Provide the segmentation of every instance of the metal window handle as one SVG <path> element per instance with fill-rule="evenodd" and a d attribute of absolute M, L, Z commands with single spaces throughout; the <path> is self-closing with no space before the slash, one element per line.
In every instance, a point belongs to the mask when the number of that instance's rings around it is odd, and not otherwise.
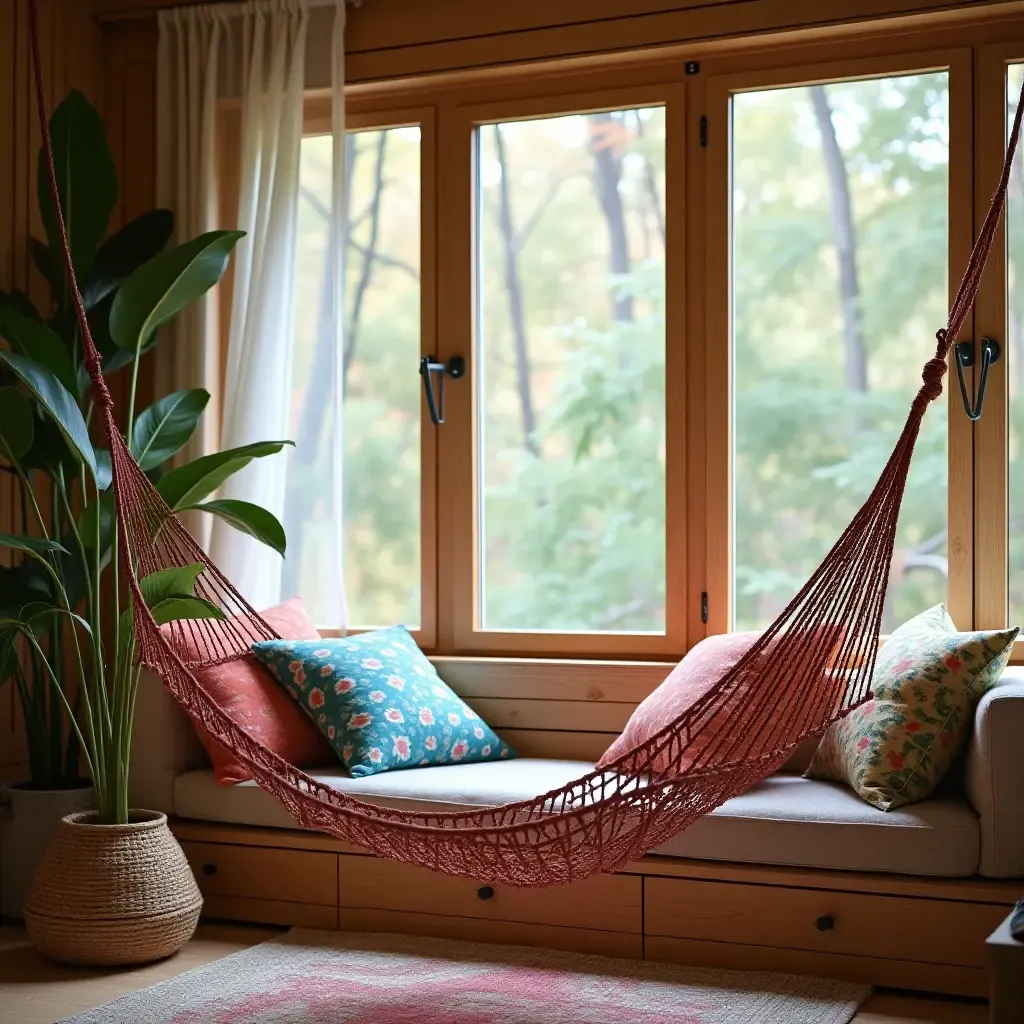
<path fill-rule="evenodd" d="M 432 423 L 436 425 L 444 424 L 444 379 L 446 375 L 456 380 L 464 376 L 466 371 L 465 360 L 460 356 L 453 356 L 445 363 L 436 361 L 434 356 L 430 355 L 420 359 L 420 374 L 422 378 L 424 391 Z M 435 392 L 435 377 L 437 382 Z"/>
<path fill-rule="evenodd" d="M 966 415 L 972 421 L 976 421 L 981 417 L 987 385 L 987 380 L 990 366 L 999 360 L 1001 353 L 1000 345 L 993 338 L 983 337 L 981 341 L 981 363 L 976 400 L 973 406 L 968 391 L 963 369 L 973 367 L 975 363 L 975 345 L 968 341 L 958 343 L 955 347 L 955 364 Z"/>

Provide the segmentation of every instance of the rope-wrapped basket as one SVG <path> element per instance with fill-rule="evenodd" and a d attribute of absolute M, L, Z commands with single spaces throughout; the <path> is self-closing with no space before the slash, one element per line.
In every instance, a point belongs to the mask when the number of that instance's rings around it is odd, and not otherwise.
<path fill-rule="evenodd" d="M 98 825 L 93 811 L 66 816 L 61 820 L 58 835 L 48 848 L 37 870 L 24 911 L 30 937 L 41 952 L 56 960 L 75 964 L 110 965 L 142 963 L 164 958 L 178 951 L 194 934 L 203 901 L 185 854 L 169 830 L 165 813 L 134 810 L 127 825 Z"/>

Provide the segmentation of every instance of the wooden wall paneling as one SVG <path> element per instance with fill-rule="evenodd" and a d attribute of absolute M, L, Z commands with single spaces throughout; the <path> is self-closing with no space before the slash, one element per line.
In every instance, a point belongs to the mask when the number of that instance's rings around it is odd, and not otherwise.
<path fill-rule="evenodd" d="M 156 60 L 157 30 L 155 18 L 106 24 L 102 31 L 103 84 L 101 109 L 118 176 L 118 200 L 110 226 L 114 231 L 139 214 L 155 207 L 156 167 Z M 155 394 L 153 352 L 140 363 L 137 408 L 146 408 Z M 118 420 L 122 425 L 129 392 L 129 371 L 121 371 L 110 382 Z"/>
<path fill-rule="evenodd" d="M 347 60 L 347 74 L 352 82 L 373 81 L 406 75 L 423 75 L 455 69 L 482 68 L 527 61 L 540 61 L 633 49 L 638 50 L 800 30 L 860 24 L 923 14 L 939 20 L 943 15 L 976 14 L 978 8 L 1013 9 L 1009 5 L 985 2 L 972 4 L 951 0 L 914 3 L 910 0 L 832 0 L 827 5 L 814 0 L 696 0 L 668 9 L 629 16 L 627 3 L 623 0 L 619 17 L 594 20 L 588 17 L 585 2 L 557 5 L 560 24 L 537 24 L 514 31 L 474 34 L 458 7 L 458 0 L 450 0 L 444 9 L 431 8 L 435 30 L 446 31 L 450 38 L 421 39 L 404 46 L 388 45 L 389 34 L 383 23 L 405 21 L 407 0 L 393 0 L 374 9 L 371 5 L 351 15 L 350 55 Z M 504 17 L 511 13 L 507 7 L 499 9 Z"/>
<path fill-rule="evenodd" d="M 21 288 L 44 312 L 50 291 L 30 260 L 28 242 L 29 235 L 43 236 L 36 198 L 37 155 L 40 142 L 30 61 L 27 0 L 6 0 L 0 7 L 0 228 L 0 289 Z M 93 19 L 93 0 L 40 0 L 40 42 L 44 92 L 51 111 L 71 87 L 79 88 L 96 101 L 99 34 Z M 14 685 L 0 689 L 0 776 L 11 777 L 25 773 L 26 755 Z M 0 531 L 20 532 L 22 528 L 15 489 L 4 473 L 0 477 Z M 0 564 L 12 564 L 9 551 L 0 553 Z"/>

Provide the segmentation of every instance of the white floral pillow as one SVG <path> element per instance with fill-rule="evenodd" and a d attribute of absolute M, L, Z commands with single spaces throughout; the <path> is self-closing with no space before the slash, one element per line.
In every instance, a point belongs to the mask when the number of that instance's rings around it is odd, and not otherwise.
<path fill-rule="evenodd" d="M 1019 629 L 958 633 L 944 605 L 937 605 L 898 628 L 879 651 L 872 683 L 872 699 L 835 724 L 825 734 L 805 776 L 848 783 L 865 801 L 885 811 L 931 796 L 968 736 L 978 698 L 997 681 L 1010 656 Z"/>

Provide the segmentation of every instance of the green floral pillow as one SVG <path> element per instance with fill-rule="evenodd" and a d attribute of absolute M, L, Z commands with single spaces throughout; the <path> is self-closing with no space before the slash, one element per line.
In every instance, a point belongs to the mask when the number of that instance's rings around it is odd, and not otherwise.
<path fill-rule="evenodd" d="M 931 796 L 949 768 L 971 729 L 974 708 L 982 693 L 995 684 L 1009 659 L 1018 629 L 958 633 L 944 605 L 937 605 L 898 628 L 879 650 L 873 677 L 872 699 L 835 724 L 826 732 L 805 776 L 847 782 L 868 803 L 887 811 Z"/>

